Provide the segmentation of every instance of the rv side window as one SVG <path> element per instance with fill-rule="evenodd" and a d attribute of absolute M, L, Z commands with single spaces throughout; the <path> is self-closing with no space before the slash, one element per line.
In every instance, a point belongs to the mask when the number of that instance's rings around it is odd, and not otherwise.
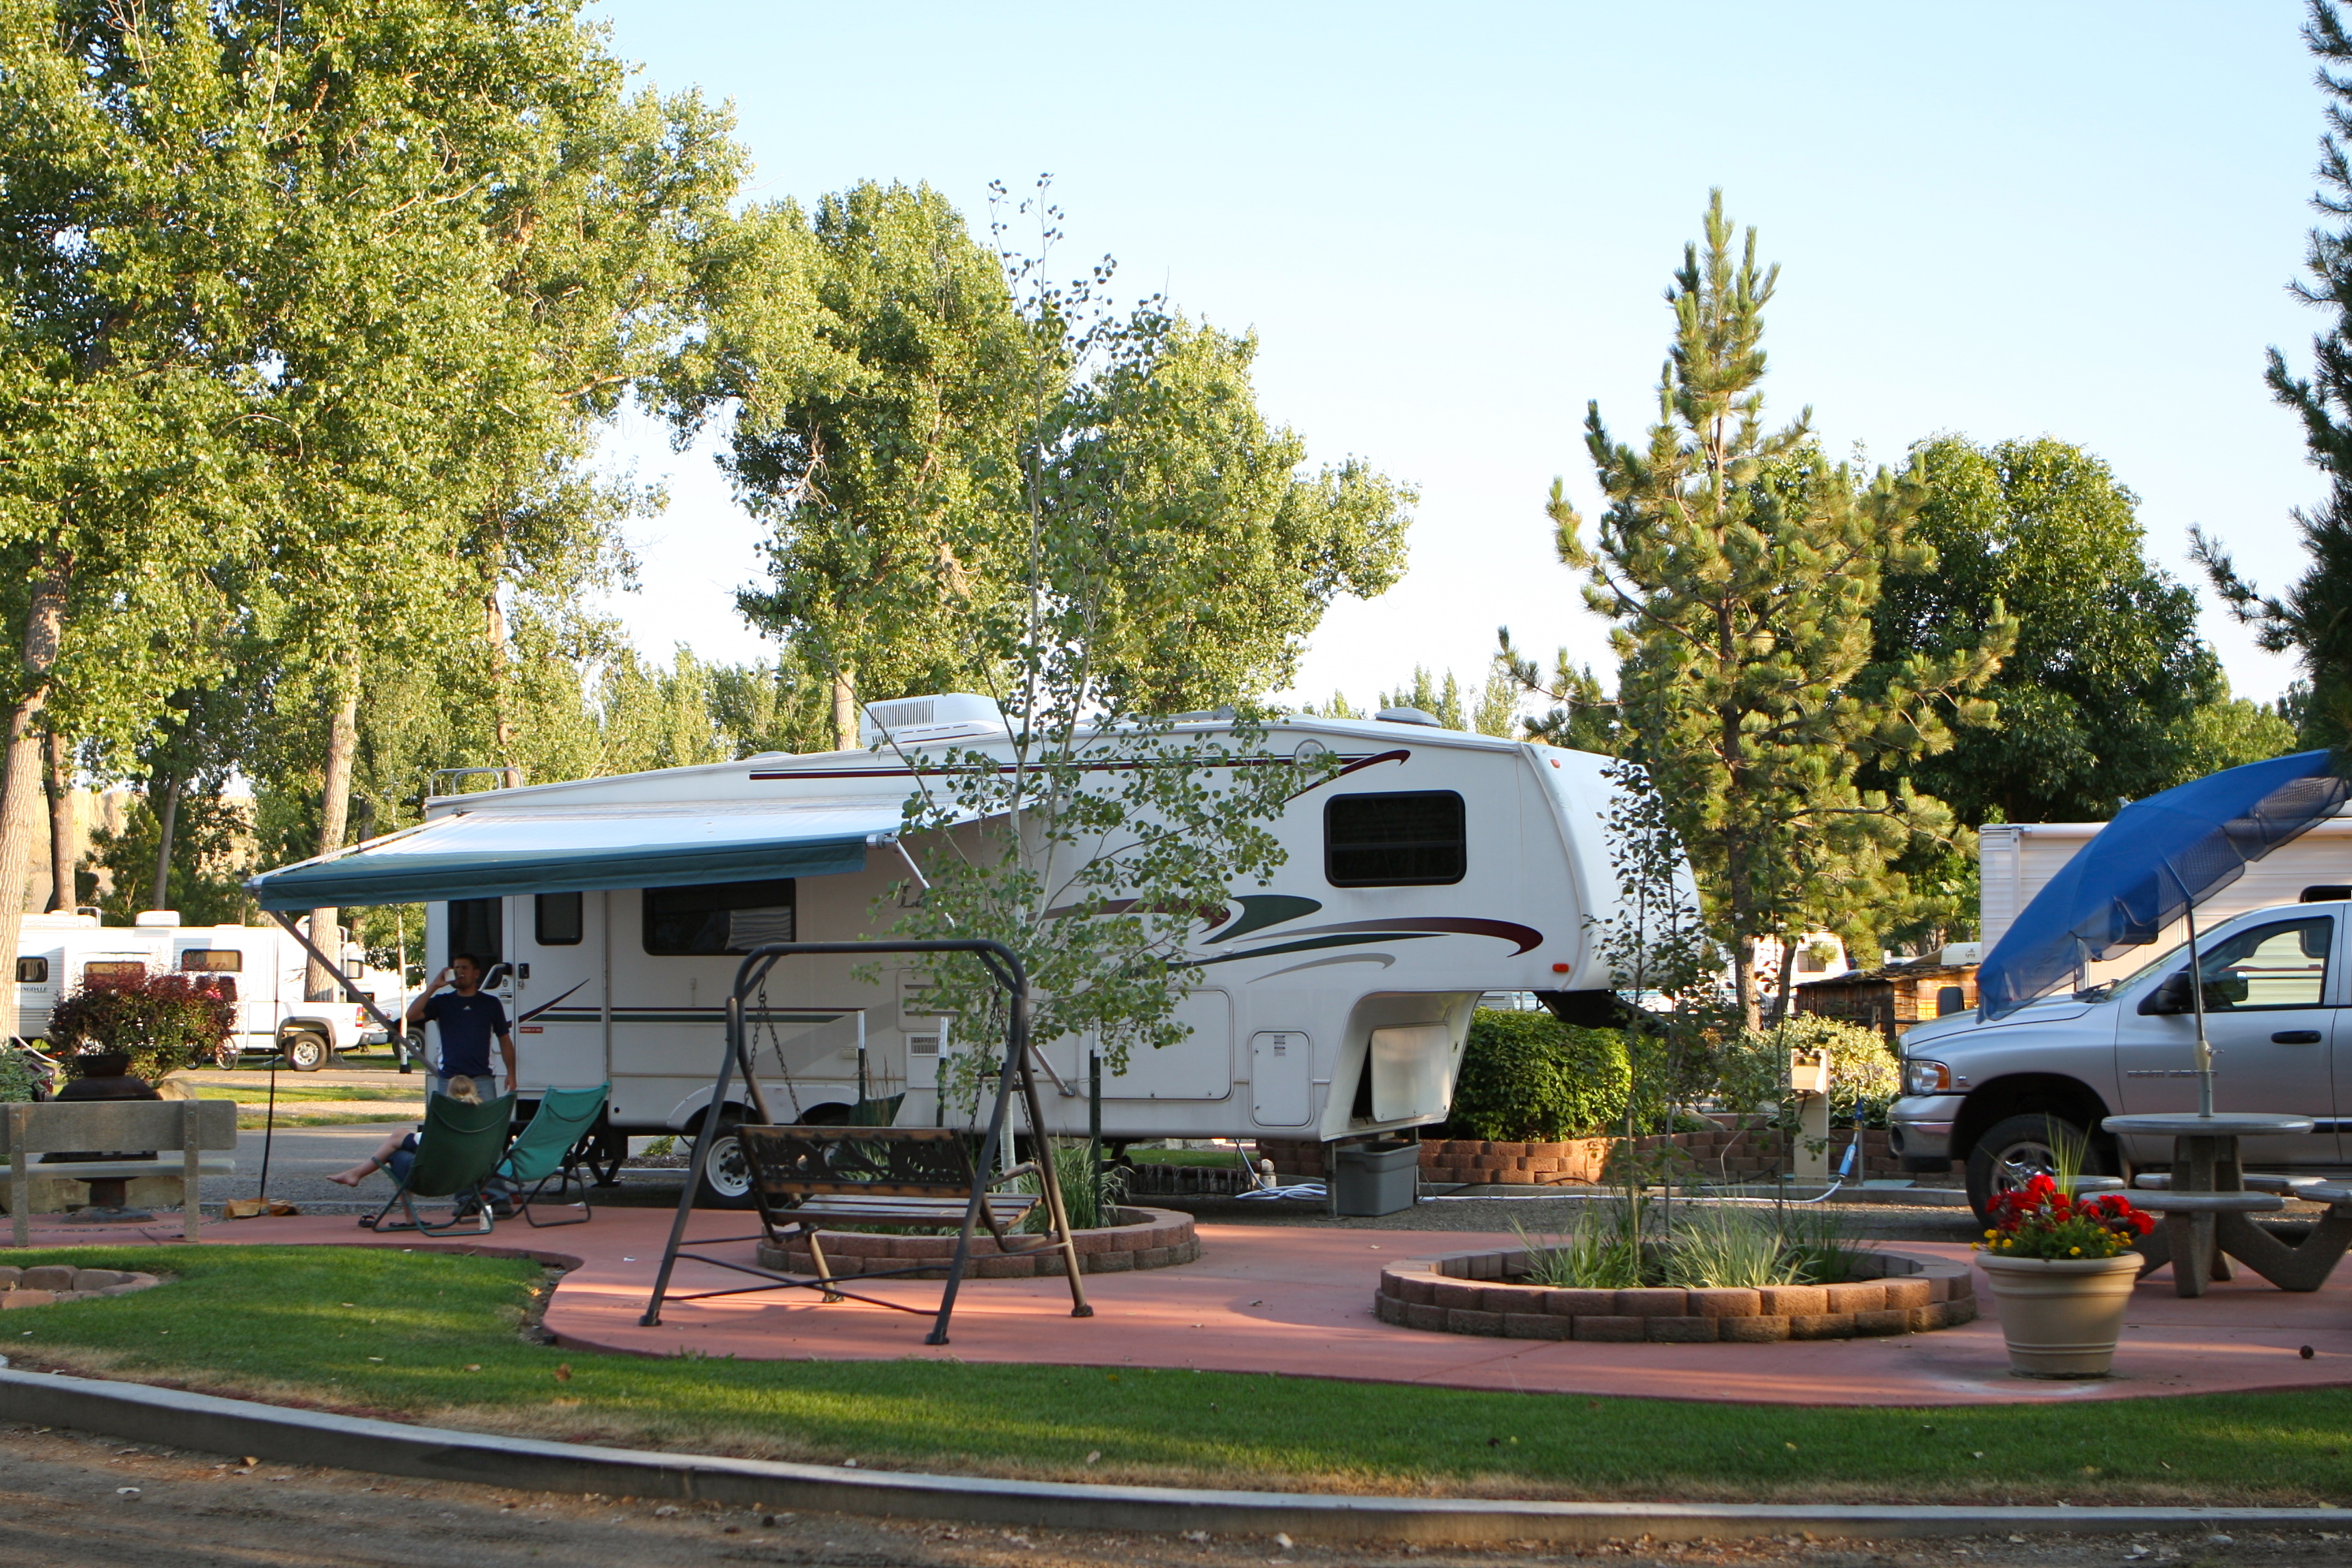
<path fill-rule="evenodd" d="M 671 956 L 741 953 L 764 944 L 795 940 L 795 885 L 792 878 L 643 890 L 643 946 L 647 954 Z"/>
<path fill-rule="evenodd" d="M 147 974 L 146 966 L 142 961 L 132 960 L 129 961 L 94 961 L 85 964 L 83 973 L 85 986 L 92 981 L 126 979 L 132 980 L 143 979 Z"/>
<path fill-rule="evenodd" d="M 534 904 L 535 941 L 541 946 L 578 945 L 583 939 L 583 893 L 575 892 L 535 895 Z"/>
<path fill-rule="evenodd" d="M 460 954 L 471 954 L 480 961 L 486 971 L 504 958 L 502 935 L 502 899 L 494 898 L 451 900 L 448 904 L 446 961 Z"/>
<path fill-rule="evenodd" d="M 1326 879 L 1334 886 L 1389 886 L 1445 884 L 1460 882 L 1467 869 L 1464 799 L 1454 791 L 1419 791 L 1339 796 L 1326 804 Z"/>
<path fill-rule="evenodd" d="M 47 956 L 21 956 L 16 959 L 16 975 L 17 983 L 37 985 L 47 983 L 49 978 L 49 964 Z"/>
<path fill-rule="evenodd" d="M 184 950 L 180 956 L 179 968 L 184 973 L 242 973 L 243 953 L 235 949 L 192 949 Z"/>

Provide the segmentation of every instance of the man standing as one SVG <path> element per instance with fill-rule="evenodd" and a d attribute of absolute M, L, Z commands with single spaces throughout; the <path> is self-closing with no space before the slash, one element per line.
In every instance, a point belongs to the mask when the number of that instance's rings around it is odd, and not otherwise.
<path fill-rule="evenodd" d="M 440 1083 L 460 1075 L 485 1082 L 490 1075 L 489 1044 L 494 1036 L 499 1043 L 504 1069 L 503 1090 L 510 1092 L 515 1086 L 516 1055 L 509 1023 L 499 998 L 479 989 L 484 967 L 475 955 L 459 953 L 408 1009 L 405 1018 L 410 1024 L 430 1020 L 439 1024 L 441 1049 L 436 1077 Z M 455 988 L 443 991 L 445 982 Z"/>

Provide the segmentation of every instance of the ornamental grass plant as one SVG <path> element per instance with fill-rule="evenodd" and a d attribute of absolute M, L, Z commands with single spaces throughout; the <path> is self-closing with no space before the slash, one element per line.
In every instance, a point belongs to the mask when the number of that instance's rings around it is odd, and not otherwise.
<path fill-rule="evenodd" d="M 1719 1204 L 1678 1203 L 1671 1212 L 1633 1191 L 1609 1198 L 1580 1201 L 1565 1227 L 1554 1233 L 1513 1225 L 1524 1255 L 1526 1282 L 1560 1289 L 1626 1289 L 1660 1286 L 1696 1289 L 1838 1283 L 1857 1276 L 1859 1260 L 1871 1249 L 1852 1237 L 1845 1215 L 1815 1208 L 1773 1209 Z"/>

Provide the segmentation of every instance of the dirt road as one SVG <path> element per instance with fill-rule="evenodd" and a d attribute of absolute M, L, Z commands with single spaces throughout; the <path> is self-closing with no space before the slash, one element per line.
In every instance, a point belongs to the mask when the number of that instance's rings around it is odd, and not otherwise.
<path fill-rule="evenodd" d="M 1754 1564 L 1760 1568 L 1852 1568 L 1885 1564 L 1938 1568 L 2002 1568 L 2028 1564 L 2314 1564 L 2352 1562 L 2352 1535 L 2207 1537 L 2013 1541 L 2000 1534 L 1958 1542 L 1648 1545 L 1481 1550 L 1328 1547 L 1266 1537 L 1181 1538 L 921 1524 L 894 1525 L 824 1513 L 775 1514 L 601 1497 L 579 1498 L 266 1464 L 21 1427 L 0 1427 L 0 1568 L 91 1563 L 131 1568 L 494 1568 L 504 1564 L 560 1563 L 568 1568 L 662 1568 L 688 1563 L 856 1564 L 864 1568 L 1069 1568 L 1114 1563 L 1124 1568 L 1226 1568 L 1292 1562 L 1311 1568 L 1433 1568 L 1591 1559 L 1615 1564 Z"/>

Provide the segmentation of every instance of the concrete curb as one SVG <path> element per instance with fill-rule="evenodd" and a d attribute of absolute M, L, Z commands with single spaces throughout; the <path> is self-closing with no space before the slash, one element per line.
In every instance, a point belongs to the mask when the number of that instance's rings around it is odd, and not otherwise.
<path fill-rule="evenodd" d="M 1792 1535 L 1870 1539 L 2043 1532 L 2111 1534 L 2140 1531 L 2321 1528 L 2346 1523 L 2352 1511 L 2331 1509 L 1676 1504 L 1527 1501 L 1282 1493 L 1006 1480 L 633 1450 L 441 1429 L 279 1406 L 134 1384 L 0 1369 L 0 1419 L 88 1431 L 130 1440 L 383 1474 L 539 1490 L 716 1502 L 740 1506 L 1063 1529 L 1301 1535 L 1333 1540 L 1469 1543 L 1534 1540 L 1583 1543 L 1628 1539 L 1693 1540 Z"/>

